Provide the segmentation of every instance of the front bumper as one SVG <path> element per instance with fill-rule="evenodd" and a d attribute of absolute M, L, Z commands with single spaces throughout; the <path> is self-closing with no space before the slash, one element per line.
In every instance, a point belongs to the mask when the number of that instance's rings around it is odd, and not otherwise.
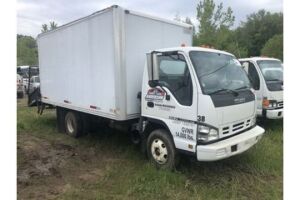
<path fill-rule="evenodd" d="M 264 114 L 267 119 L 279 119 L 283 118 L 283 108 L 280 109 L 268 110 L 263 111 Z"/>
<path fill-rule="evenodd" d="M 23 93 L 24 91 L 23 86 L 17 86 L 17 93 Z"/>
<path fill-rule="evenodd" d="M 255 144 L 261 139 L 263 134 L 265 131 L 264 129 L 258 126 L 255 126 L 255 127 L 249 130 L 238 135 L 232 137 L 212 144 L 206 145 L 198 145 L 197 148 L 197 160 L 200 161 L 214 161 L 219 160 L 239 154 L 247 150 Z"/>

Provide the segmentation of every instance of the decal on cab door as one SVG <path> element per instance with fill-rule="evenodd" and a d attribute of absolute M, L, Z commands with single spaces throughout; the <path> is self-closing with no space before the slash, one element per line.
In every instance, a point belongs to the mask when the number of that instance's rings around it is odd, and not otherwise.
<path fill-rule="evenodd" d="M 145 100 L 148 101 L 162 101 L 164 99 L 165 93 L 162 89 L 156 88 L 152 88 L 150 89 L 149 89 L 146 96 L 145 95 Z"/>

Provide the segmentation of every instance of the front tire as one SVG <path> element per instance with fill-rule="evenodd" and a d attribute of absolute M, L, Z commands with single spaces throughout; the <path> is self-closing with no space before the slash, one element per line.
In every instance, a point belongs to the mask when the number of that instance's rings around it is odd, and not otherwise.
<path fill-rule="evenodd" d="M 73 111 L 68 111 L 65 116 L 65 129 L 67 134 L 72 137 L 76 138 L 80 136 L 81 136 L 82 132 L 82 123 L 80 117 L 78 113 Z"/>
<path fill-rule="evenodd" d="M 167 131 L 163 129 L 159 129 L 152 132 L 151 132 L 147 140 L 147 153 L 148 157 L 153 164 L 159 168 L 172 169 L 176 168 L 175 167 L 178 162 L 178 158 L 173 140 Z"/>

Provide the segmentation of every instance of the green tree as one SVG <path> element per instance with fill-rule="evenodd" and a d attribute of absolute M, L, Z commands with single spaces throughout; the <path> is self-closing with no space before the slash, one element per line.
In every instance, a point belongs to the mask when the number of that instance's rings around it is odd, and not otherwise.
<path fill-rule="evenodd" d="M 17 35 L 17 66 L 24 65 L 37 65 L 38 63 L 38 58 L 37 45 L 35 40 L 32 36 Z"/>
<path fill-rule="evenodd" d="M 41 32 L 43 33 L 47 31 L 48 31 L 48 25 L 47 24 L 43 24 L 42 27 Z"/>
<path fill-rule="evenodd" d="M 262 49 L 266 42 L 275 35 L 283 33 L 283 13 L 271 13 L 264 10 L 259 10 L 259 11 L 248 16 L 246 22 L 242 22 L 240 27 L 236 28 L 236 37 L 238 41 L 239 45 L 245 47 L 248 51 L 248 56 L 259 56 Z"/>
<path fill-rule="evenodd" d="M 223 3 L 218 4 L 217 7 L 213 0 L 201 0 L 197 6 L 197 19 L 199 22 L 199 31 L 196 35 L 196 45 L 202 45 L 204 44 L 213 46 L 218 47 L 219 45 L 217 42 L 218 39 L 216 37 L 220 32 L 224 31 L 228 31 L 233 25 L 235 18 L 233 15 L 233 12 L 230 6 L 224 12 Z"/>
<path fill-rule="evenodd" d="M 57 24 L 56 22 L 52 21 L 50 23 L 50 30 L 56 29 L 58 25 Z"/>
<path fill-rule="evenodd" d="M 262 49 L 261 52 L 262 55 L 271 57 L 278 58 L 282 60 L 283 60 L 283 35 L 281 34 L 279 34 L 272 37 L 272 38 L 268 40 Z"/>
<path fill-rule="evenodd" d="M 49 26 L 50 24 L 49 28 L 47 24 L 42 24 L 42 27 L 41 32 L 43 33 L 50 30 L 56 29 L 58 25 L 57 24 L 56 22 L 52 21 L 50 21 Z"/>

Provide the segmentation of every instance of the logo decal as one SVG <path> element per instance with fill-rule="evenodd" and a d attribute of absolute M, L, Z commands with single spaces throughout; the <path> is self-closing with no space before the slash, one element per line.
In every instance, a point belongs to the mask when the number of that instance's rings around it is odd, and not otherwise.
<path fill-rule="evenodd" d="M 162 101 L 164 99 L 165 93 L 164 91 L 158 88 L 153 88 L 149 89 L 145 98 L 145 100 L 150 101 Z"/>
<path fill-rule="evenodd" d="M 245 98 L 236 98 L 235 100 L 234 98 L 234 103 L 237 104 L 244 103 L 245 102 Z"/>

